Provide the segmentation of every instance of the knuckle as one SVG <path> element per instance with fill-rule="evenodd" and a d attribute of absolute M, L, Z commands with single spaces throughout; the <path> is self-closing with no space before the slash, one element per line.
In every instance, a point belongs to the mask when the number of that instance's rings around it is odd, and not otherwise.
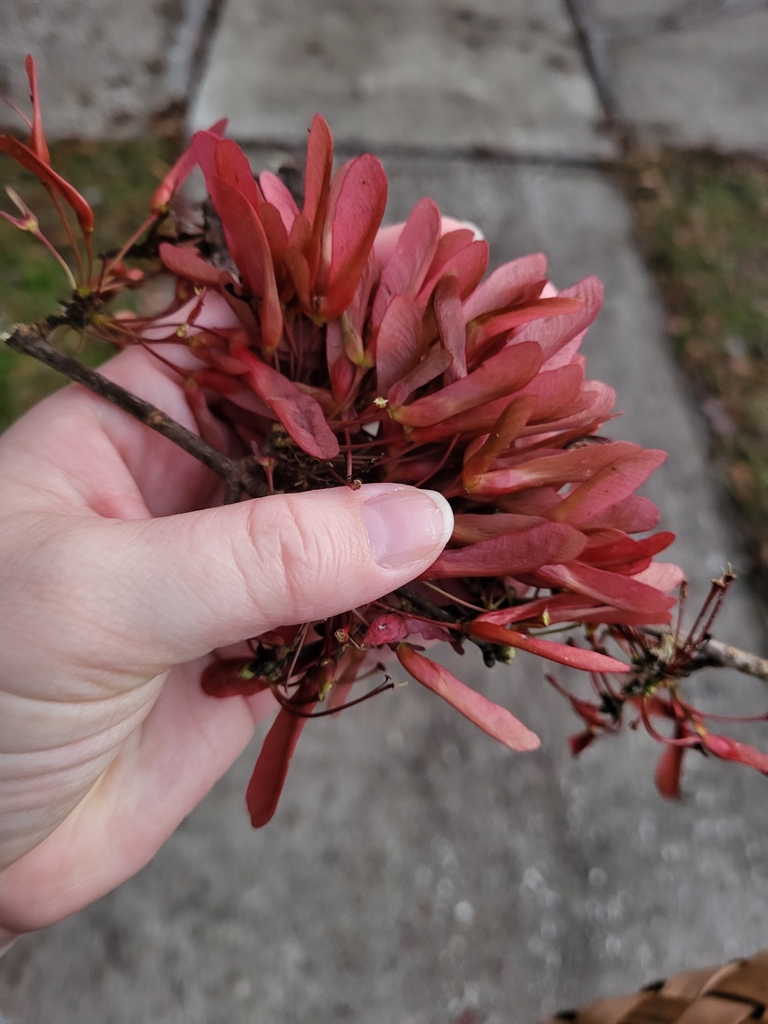
<path fill-rule="evenodd" d="M 333 531 L 326 529 L 309 504 L 282 499 L 271 500 L 268 516 L 254 503 L 247 520 L 247 527 L 250 551 L 246 566 L 240 563 L 240 570 L 248 595 L 263 611 L 266 617 L 285 621 L 289 618 L 300 618 L 315 604 L 322 589 L 322 578 L 338 561 L 341 551 Z"/>

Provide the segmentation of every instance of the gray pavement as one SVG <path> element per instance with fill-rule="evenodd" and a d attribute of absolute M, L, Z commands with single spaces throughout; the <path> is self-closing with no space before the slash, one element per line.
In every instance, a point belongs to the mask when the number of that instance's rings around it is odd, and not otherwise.
<path fill-rule="evenodd" d="M 588 36 L 605 96 L 619 121 L 643 142 L 768 155 L 768 108 L 764 100 L 768 90 L 768 4 L 763 0 L 569 0 Z"/>
<path fill-rule="evenodd" d="M 4 0 L 0 5 L 0 97 L 6 96 L 26 112 L 28 91 L 24 65 L 24 54 L 31 53 L 37 61 L 46 130 L 49 139 L 74 138 L 134 137 L 151 130 L 175 129 L 201 74 L 202 63 L 207 54 L 207 41 L 222 0 L 65 0 Z M 20 130 L 22 126 L 16 114 L 0 101 L 0 129 Z"/>
<path fill-rule="evenodd" d="M 372 6 L 348 0 L 228 0 L 212 51 L 210 68 L 192 115 L 193 127 L 202 128 L 223 116 L 230 116 L 230 131 L 234 138 L 294 143 L 302 139 L 315 111 L 322 110 L 339 140 L 367 145 L 468 150 L 477 148 L 520 155 L 577 158 L 611 157 L 616 148 L 599 127 L 601 112 L 570 22 L 560 0 L 494 0 L 452 5 L 439 0 L 384 0 Z"/>
<path fill-rule="evenodd" d="M 520 656 L 512 667 L 487 672 L 468 658 L 453 669 L 507 705 L 544 736 L 541 752 L 512 756 L 415 685 L 305 730 L 277 816 L 267 829 L 253 833 L 245 815 L 243 795 L 258 743 L 241 759 L 143 872 L 92 907 L 46 932 L 22 939 L 0 963 L 0 1012 L 19 1024 L 330 1024 L 347 1020 L 389 1024 L 521 1024 L 563 1007 L 638 986 L 662 975 L 768 946 L 768 837 L 765 826 L 766 780 L 743 769 L 691 757 L 681 805 L 662 802 L 652 784 L 656 748 L 639 734 L 600 743 L 572 762 L 564 740 L 578 726 L 565 704 L 543 682 L 541 665 Z M 389 220 L 402 219 L 420 195 L 433 195 L 445 212 L 475 220 L 488 236 L 496 263 L 539 249 L 549 253 L 553 280 L 561 286 L 594 272 L 606 282 L 607 302 L 585 345 L 590 372 L 617 387 L 626 416 L 612 426 L 613 434 L 668 449 L 671 457 L 646 490 L 664 510 L 662 525 L 680 536 L 672 554 L 689 569 L 697 596 L 727 561 L 740 561 L 736 539 L 723 517 L 706 462 L 706 433 L 669 356 L 658 298 L 633 244 L 630 212 L 612 182 L 575 150 L 567 167 L 567 140 L 556 104 L 535 107 L 536 118 L 555 115 L 528 137 L 558 139 L 551 162 L 469 158 L 451 152 L 471 145 L 499 113 L 480 109 L 457 147 L 455 135 L 412 136 L 411 101 L 381 102 L 370 119 L 348 111 L 363 100 L 344 92 L 326 85 L 332 120 L 385 142 L 402 138 L 421 153 L 388 153 Z M 246 81 L 253 38 L 244 30 L 244 0 L 230 0 L 196 117 L 213 113 L 227 79 L 258 108 L 261 87 Z M 747 590 L 740 586 L 722 617 L 718 633 L 733 642 L 755 648 L 764 640 Z M 764 708 L 765 685 L 722 673 L 691 684 L 713 704 L 724 687 L 746 708 Z M 395 40 L 377 39 L 378 60 L 403 60 L 403 40 L 385 5 L 377 8 L 381 33 L 389 24 Z M 303 125 L 289 104 L 267 134 L 283 142 L 300 141 Z M 277 51 L 268 95 L 297 94 Z M 541 60 L 529 88 L 546 90 L 551 69 Z M 272 164 L 279 156 L 263 145 L 251 147 L 255 163 Z M 456 111 L 439 112 L 439 91 L 429 101 L 448 127 Z M 296 46 L 296 28 L 268 29 Z M 406 66 L 399 75 L 417 82 L 420 69 Z M 449 45 L 439 37 L 430 41 L 433 55 Z M 508 109 L 511 139 L 518 111 Z"/>

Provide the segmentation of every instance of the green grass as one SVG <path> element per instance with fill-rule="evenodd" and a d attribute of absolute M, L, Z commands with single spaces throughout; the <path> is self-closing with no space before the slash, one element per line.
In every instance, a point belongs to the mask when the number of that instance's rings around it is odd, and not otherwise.
<path fill-rule="evenodd" d="M 739 511 L 758 584 L 768 594 L 768 164 L 748 158 L 719 156 L 710 152 L 639 151 L 631 155 L 626 170 L 629 194 L 634 206 L 639 240 L 668 310 L 668 328 L 674 351 L 709 422 L 712 455 Z"/>
<path fill-rule="evenodd" d="M 90 143 L 59 143 L 51 146 L 52 166 L 79 190 L 93 207 L 96 216 L 95 253 L 117 249 L 146 216 L 152 192 L 175 157 L 177 149 L 175 141 L 159 138 L 122 142 Z M 28 323 L 56 311 L 69 290 L 63 270 L 35 238 L 0 219 L 0 333 L 16 323 Z M 31 405 L 64 383 L 59 374 L 0 345 L 0 431 Z M 0 156 L 0 184 L 13 186 L 38 217 L 42 231 L 72 264 L 67 236 L 45 190 L 36 179 L 5 156 Z M 107 345 L 71 336 L 63 342 L 91 365 L 102 361 L 111 351 Z M 3 195 L 2 207 L 15 215 L 17 211 Z M 130 292 L 122 300 L 123 306 L 132 304 Z"/>

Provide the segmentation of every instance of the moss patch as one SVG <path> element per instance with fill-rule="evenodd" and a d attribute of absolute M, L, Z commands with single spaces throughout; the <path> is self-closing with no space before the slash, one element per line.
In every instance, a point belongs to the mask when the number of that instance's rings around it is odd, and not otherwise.
<path fill-rule="evenodd" d="M 94 252 L 116 250 L 146 217 L 152 192 L 175 157 L 178 145 L 172 140 L 159 138 L 119 142 L 91 143 L 59 143 L 51 146 L 52 166 L 84 195 L 95 211 Z M 58 300 L 67 296 L 68 285 L 63 271 L 37 240 L 0 219 L 0 332 L 7 330 L 16 322 L 31 322 L 58 309 Z M 32 404 L 64 383 L 60 375 L 0 345 L 0 431 Z M 67 243 L 67 236 L 45 190 L 36 179 L 5 156 L 0 156 L 0 184 L 13 186 L 38 217 L 42 231 L 72 265 L 72 252 Z M 63 342 L 91 365 L 99 362 L 112 352 L 109 346 L 73 336 Z M 10 200 L 0 193 L 3 208 L 16 215 Z M 130 305 L 130 293 L 121 298 L 121 305 Z"/>
<path fill-rule="evenodd" d="M 710 152 L 634 151 L 626 163 L 626 181 L 635 212 L 639 239 L 668 309 L 668 329 L 677 358 L 694 386 L 694 391 L 711 428 L 711 451 L 742 517 L 747 545 L 761 589 L 768 594 L 768 164 L 744 157 L 724 157 Z"/>

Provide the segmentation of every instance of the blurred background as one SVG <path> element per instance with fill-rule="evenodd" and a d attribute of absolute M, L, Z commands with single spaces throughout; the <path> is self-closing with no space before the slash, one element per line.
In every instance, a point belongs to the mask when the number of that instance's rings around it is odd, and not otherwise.
<path fill-rule="evenodd" d="M 645 491 L 662 508 L 662 526 L 679 534 L 672 555 L 691 575 L 693 604 L 729 561 L 741 575 L 716 631 L 721 639 L 764 652 L 768 554 L 768 7 L 766 0 L 136 0 L 8 0 L 0 6 L 0 93 L 26 110 L 25 53 L 36 56 L 54 165 L 96 206 L 98 248 L 113 248 L 141 220 L 151 192 L 192 131 L 225 116 L 258 169 L 300 162 L 307 127 L 317 109 L 329 120 L 341 156 L 369 149 L 381 156 L 391 181 L 387 221 L 402 220 L 421 195 L 431 194 L 446 214 L 477 222 L 490 242 L 493 264 L 543 249 L 557 286 L 596 272 L 607 285 L 606 303 L 584 346 L 590 373 L 617 387 L 623 415 L 610 432 L 671 453 Z M 541 666 L 523 657 L 489 673 L 468 656 L 453 669 L 510 708 L 544 736 L 539 753 L 512 756 L 412 686 L 306 730 L 276 819 L 261 833 L 249 828 L 242 796 L 261 736 L 143 872 L 99 903 L 48 931 L 23 938 L 0 962 L 0 1014 L 19 1024 L 336 1024 L 521 1024 L 573 1005 L 768 946 L 768 781 L 739 767 L 691 757 L 680 804 L 665 803 L 652 787 L 656 748 L 638 734 L 602 741 L 572 762 L 565 738 L 578 727 L 566 704 L 543 683 Z M 25 237 L 0 221 L 0 329 L 50 313 L 67 288 L 58 268 Z M 61 381 L 0 345 L 0 426 Z M 722 672 L 696 676 L 697 695 L 756 713 L 766 708 L 766 685 Z M 46 224 L 44 197 L 29 178 L 4 159 L 0 180 L 18 189 Z M 24 132 L 14 112 L 0 105 L 0 128 Z M 94 346 L 81 354 L 96 363 L 108 353 Z M 768 739 L 756 727 L 750 737 L 765 749 Z"/>

